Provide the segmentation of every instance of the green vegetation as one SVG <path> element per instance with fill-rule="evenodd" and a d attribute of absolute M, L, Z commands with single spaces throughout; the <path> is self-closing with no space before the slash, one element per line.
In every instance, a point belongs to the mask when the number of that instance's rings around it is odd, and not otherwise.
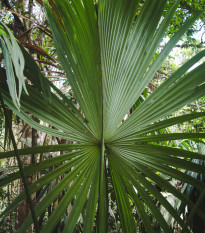
<path fill-rule="evenodd" d="M 0 217 L 4 231 L 7 218 L 14 219 L 18 208 L 23 203 L 30 210 L 26 213 L 22 223 L 16 232 L 88 232 L 130 232 L 203 232 L 205 219 L 204 201 L 205 191 L 204 119 L 205 67 L 204 59 L 205 50 L 201 50 L 181 66 L 171 65 L 171 71 L 167 71 L 166 64 L 169 54 L 182 37 L 203 14 L 201 3 L 195 6 L 185 18 L 185 22 L 177 21 L 169 41 L 159 50 L 163 38 L 169 35 L 180 1 L 175 1 L 170 7 L 170 1 L 158 0 L 137 1 L 133 0 L 101 0 L 95 3 L 91 0 L 83 1 L 79 0 L 43 1 L 47 19 L 51 29 L 56 49 L 52 49 L 50 56 L 38 49 L 47 59 L 59 60 L 66 77 L 65 85 L 70 88 L 65 94 L 45 76 L 32 57 L 15 39 L 8 27 L 1 23 L 0 45 L 3 51 L 5 66 L 0 67 L 0 94 L 2 114 L 6 119 L 4 129 L 5 138 L 11 138 L 10 142 L 13 146 L 13 150 L 0 153 L 1 163 L 5 163 L 9 158 L 16 157 L 18 167 L 10 165 L 6 166 L 7 174 L 3 170 L 0 179 L 1 192 L 0 198 L 9 195 L 4 187 L 14 186 L 18 179 L 23 179 L 24 188 L 19 195 L 14 195 L 7 206 L 0 206 Z M 16 131 L 12 127 L 12 113 L 32 128 L 32 139 L 31 146 L 17 149 L 18 139 L 13 137 Z M 46 134 L 44 144 L 39 146 L 33 143 L 36 133 L 35 129 Z M 166 77 L 161 79 L 154 91 L 150 91 L 150 85 L 155 85 L 157 71 L 165 73 Z M 46 144 L 47 135 L 54 137 L 58 143 Z M 198 126 L 191 125 L 192 129 L 187 129 L 185 123 L 192 121 Z M 201 106 L 196 109 L 189 106 L 196 101 Z M 181 1 L 181 6 L 190 6 L 189 1 Z M 23 158 L 31 158 L 32 163 L 26 164 Z M 57 50 L 58 58 L 51 58 Z M 177 13 L 179 18 L 183 10 Z M 45 32 L 51 36 L 49 29 Z M 174 203 L 169 202 L 168 195 Z M 62 69 L 58 63 L 57 68 Z M 178 129 L 173 130 L 177 125 Z"/>

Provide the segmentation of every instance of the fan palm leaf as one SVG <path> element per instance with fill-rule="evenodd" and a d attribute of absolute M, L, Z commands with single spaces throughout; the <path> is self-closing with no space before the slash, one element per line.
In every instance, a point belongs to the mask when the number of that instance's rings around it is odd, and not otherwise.
<path fill-rule="evenodd" d="M 56 48 L 61 62 L 76 99 L 79 104 L 83 114 L 74 106 L 72 102 L 41 74 L 40 70 L 26 51 L 19 47 L 25 62 L 24 76 L 34 85 L 25 84 L 21 96 L 21 106 L 18 107 L 5 82 L 7 73 L 2 69 L 0 75 L 2 84 L 0 88 L 5 104 L 23 120 L 34 128 L 54 136 L 75 141 L 75 144 L 36 147 L 19 150 L 19 156 L 32 153 L 48 153 L 52 151 L 72 151 L 30 166 L 24 169 L 25 176 L 40 171 L 50 171 L 29 186 L 30 194 L 38 191 L 58 177 L 63 176 L 62 180 L 48 193 L 41 199 L 34 209 L 37 219 L 63 191 L 64 195 L 43 227 L 42 232 L 53 232 L 57 224 L 61 222 L 69 204 L 73 205 L 72 209 L 65 221 L 63 232 L 73 232 L 81 214 L 84 213 L 83 222 L 83 232 L 91 232 L 95 228 L 99 232 L 108 232 L 108 218 L 109 200 L 110 191 L 114 193 L 123 232 L 136 232 L 137 228 L 130 202 L 132 202 L 145 227 L 148 232 L 155 232 L 148 212 L 150 211 L 164 232 L 172 232 L 156 204 L 156 200 L 170 213 L 183 230 L 189 232 L 190 230 L 178 213 L 156 187 L 171 193 L 185 205 L 194 210 L 205 222 L 205 214 L 184 194 L 175 188 L 165 177 L 175 178 L 183 182 L 191 185 L 203 191 L 205 184 L 184 172 L 184 170 L 196 172 L 205 175 L 204 167 L 192 162 L 192 159 L 205 160 L 204 155 L 175 148 L 157 145 L 157 142 L 184 139 L 194 139 L 205 138 L 205 133 L 150 134 L 161 129 L 193 119 L 205 116 L 204 112 L 197 112 L 183 116 L 166 119 L 172 113 L 189 103 L 204 95 L 205 87 L 205 67 L 204 63 L 191 70 L 194 65 L 204 57 L 205 51 L 200 52 L 176 71 L 143 102 L 135 110 L 123 123 L 122 120 L 138 99 L 172 49 L 182 36 L 201 14 L 200 12 L 186 21 L 182 27 L 170 40 L 154 60 L 154 56 L 178 5 L 179 1 L 175 2 L 170 10 L 162 17 L 167 0 L 147 0 L 141 8 L 137 0 L 100 0 L 96 14 L 94 1 L 90 0 L 61 1 L 53 0 L 61 18 L 61 24 L 47 1 L 43 1 L 46 13 L 53 35 Z M 27 197 L 24 191 L 4 210 L 0 217 L 4 217 Z M 21 177 L 18 171 L 3 178 L 0 182 L 1 187 Z M 17 232 L 25 232 L 33 221 L 30 214 Z M 7 158 L 15 155 L 13 151 L 0 154 L 0 158 Z M 29 118 L 28 112 L 39 119 L 45 124 L 40 124 Z M 60 165 L 51 170 L 54 164 Z M 137 11 L 141 12 L 136 16 Z"/>

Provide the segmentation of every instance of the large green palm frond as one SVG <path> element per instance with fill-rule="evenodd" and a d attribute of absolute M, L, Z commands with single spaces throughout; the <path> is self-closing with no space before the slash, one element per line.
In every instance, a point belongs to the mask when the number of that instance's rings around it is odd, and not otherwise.
<path fill-rule="evenodd" d="M 64 227 L 62 232 L 73 232 L 79 220 L 79 215 L 83 216 L 83 232 L 92 232 L 94 225 L 98 232 L 108 232 L 108 212 L 110 195 L 114 193 L 123 232 L 136 232 L 137 226 L 133 215 L 132 202 L 148 233 L 154 231 L 149 214 L 150 211 L 164 232 L 172 232 L 169 226 L 157 205 L 162 205 L 186 232 L 191 231 L 175 209 L 166 199 L 159 190 L 163 190 L 172 194 L 185 205 L 194 210 L 205 222 L 205 214 L 185 195 L 174 187 L 165 177 L 175 178 L 183 182 L 191 185 L 203 191 L 205 184 L 189 175 L 184 170 L 196 172 L 205 175 L 204 167 L 192 162 L 193 159 L 205 160 L 204 155 L 179 149 L 157 145 L 161 141 L 177 140 L 187 138 L 205 138 L 205 133 L 181 133 L 152 135 L 153 132 L 196 118 L 205 116 L 205 112 L 195 113 L 168 119 L 164 119 L 178 109 L 204 95 L 205 89 L 205 63 L 200 65 L 194 69 L 189 69 L 205 56 L 205 50 L 199 53 L 175 72 L 158 88 L 122 123 L 123 119 L 144 90 L 172 49 L 186 31 L 200 15 L 201 12 L 186 21 L 182 27 L 170 40 L 154 60 L 154 56 L 178 5 L 179 1 L 162 17 L 167 0 L 146 0 L 142 7 L 137 0 L 100 0 L 97 14 L 93 0 L 83 0 L 62 1 L 54 0 L 63 24 L 61 25 L 49 5 L 48 1 L 44 1 L 47 17 L 52 30 L 55 44 L 59 57 L 75 96 L 83 114 L 75 107 L 71 101 L 43 76 L 35 63 L 26 51 L 21 48 L 25 63 L 24 74 L 33 85 L 26 85 L 24 89 L 29 93 L 22 90 L 20 112 L 10 96 L 6 83 L 6 72 L 2 69 L 0 75 L 2 85 L 0 89 L 6 105 L 22 119 L 36 129 L 54 136 L 77 142 L 73 144 L 29 148 L 18 151 L 20 156 L 32 153 L 47 153 L 57 151 L 66 151 L 65 154 L 29 166 L 24 169 L 25 176 L 40 171 L 50 171 L 29 186 L 30 194 L 41 190 L 59 176 L 64 177 L 50 192 L 43 196 L 35 208 L 36 217 L 39 218 L 53 201 L 63 192 L 63 197 L 43 227 L 41 232 L 52 232 L 58 223 L 64 220 Z M 5 216 L 27 197 L 23 191 L 4 211 L 0 217 Z M 19 171 L 0 179 L 0 185 L 4 186 L 21 177 Z M 24 232 L 33 222 L 30 214 L 24 222 L 18 232 Z M 14 152 L 0 153 L 0 159 L 14 156 Z M 41 125 L 30 118 L 29 113 L 41 120 Z M 71 202 L 72 209 L 68 216 L 64 217 Z M 50 169 L 57 164 L 56 168 Z"/>

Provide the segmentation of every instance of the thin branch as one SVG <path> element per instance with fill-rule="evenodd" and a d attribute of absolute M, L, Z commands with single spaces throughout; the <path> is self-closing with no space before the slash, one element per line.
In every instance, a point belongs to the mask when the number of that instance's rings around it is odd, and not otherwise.
<path fill-rule="evenodd" d="M 18 138 L 17 145 L 17 147 L 24 133 L 27 129 L 27 128 L 30 126 L 26 124 L 23 128 L 19 133 L 20 134 L 21 133 L 20 137 Z"/>
<path fill-rule="evenodd" d="M 184 48 L 194 47 L 199 48 L 205 48 L 204 43 L 205 45 L 205 42 L 200 42 L 202 43 L 194 44 L 190 44 L 176 45 L 173 47 Z M 165 45 L 161 45 L 158 47 L 163 48 L 165 47 Z"/>
<path fill-rule="evenodd" d="M 54 73 L 58 74 L 65 75 L 64 73 L 56 71 L 40 71 L 43 73 Z"/>
<path fill-rule="evenodd" d="M 57 60 L 52 57 L 45 51 L 40 47 L 38 46 L 33 45 L 24 41 L 21 41 L 19 40 L 20 43 L 27 48 L 32 51 L 36 53 L 49 59 L 50 60 L 51 60 L 57 63 Z"/>
<path fill-rule="evenodd" d="M 65 80 L 67 78 L 64 76 L 46 76 L 44 77 L 51 78 L 56 78 L 58 81 L 60 79 Z M 53 79 L 53 81 L 54 81 L 54 80 Z"/>
<path fill-rule="evenodd" d="M 46 61 L 39 59 L 35 59 L 36 62 L 42 63 L 53 66 L 61 70 L 64 70 L 56 64 Z"/>
<path fill-rule="evenodd" d="M 1 144 L 0 146 L 4 151 L 5 153 L 7 151 Z"/>
<path fill-rule="evenodd" d="M 195 47 L 200 48 L 204 48 L 205 46 L 203 46 L 205 43 L 204 41 L 203 43 L 195 44 L 190 44 L 178 45 L 174 46 L 177 47 L 182 48 Z"/>
<path fill-rule="evenodd" d="M 41 25 L 35 21 L 29 18 L 14 11 L 15 10 L 8 9 L 13 15 L 23 18 L 35 24 L 49 36 L 52 38 L 54 38 L 52 36 L 52 32 L 48 29 L 45 27 Z"/>

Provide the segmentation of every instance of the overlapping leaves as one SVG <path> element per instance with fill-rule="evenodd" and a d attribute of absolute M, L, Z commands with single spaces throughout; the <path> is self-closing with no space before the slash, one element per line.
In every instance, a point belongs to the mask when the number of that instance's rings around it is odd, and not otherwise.
<path fill-rule="evenodd" d="M 83 112 L 83 116 L 75 107 L 58 89 L 45 79 L 31 57 L 22 49 L 25 60 L 25 76 L 32 82 L 34 86 L 27 85 L 28 95 L 23 92 L 21 98 L 21 111 L 18 110 L 9 95 L 9 91 L 5 88 L 1 89 L 5 103 L 10 108 L 25 121 L 33 127 L 48 134 L 77 142 L 77 144 L 41 147 L 19 150 L 20 155 L 31 153 L 42 153 L 60 150 L 75 150 L 70 152 L 25 168 L 25 175 L 51 168 L 54 164 L 59 164 L 58 168 L 52 169 L 33 184 L 29 188 L 31 194 L 41 189 L 47 184 L 61 175 L 65 176 L 52 190 L 43 197 L 35 208 L 36 217 L 40 216 L 58 195 L 64 191 L 64 195 L 59 204 L 43 227 L 41 232 L 52 232 L 65 213 L 68 205 L 74 201 L 73 207 L 65 222 L 63 232 L 73 232 L 82 210 L 86 212 L 83 224 L 83 232 L 92 232 L 94 224 L 100 232 L 107 232 L 108 218 L 108 181 L 114 191 L 123 232 L 136 232 L 136 225 L 130 205 L 132 201 L 148 232 L 154 232 L 147 212 L 144 208 L 145 204 L 165 233 L 171 231 L 168 224 L 153 200 L 152 196 L 170 213 L 178 224 L 188 232 L 187 226 L 178 214 L 177 210 L 163 197 L 157 186 L 169 192 L 190 208 L 194 208 L 194 203 L 167 181 L 162 174 L 175 178 L 198 188 L 204 191 L 205 184 L 184 173 L 184 170 L 205 174 L 205 168 L 194 163 L 191 159 L 199 159 L 204 160 L 204 155 L 174 148 L 152 145 L 152 142 L 175 140 L 186 138 L 205 138 L 205 133 L 187 134 L 171 134 L 151 136 L 149 133 L 199 117 L 205 116 L 204 112 L 163 120 L 161 120 L 188 103 L 204 95 L 205 89 L 205 63 L 190 71 L 191 67 L 205 55 L 205 51 L 201 52 L 185 64 L 168 79 L 138 107 L 125 122 L 121 123 L 122 120 L 144 90 L 171 50 L 183 34 L 201 14 L 200 12 L 195 16 L 185 22 L 183 27 L 173 36 L 154 61 L 153 58 L 179 2 L 178 0 L 162 19 L 162 14 L 166 4 L 164 0 L 147 0 L 143 6 L 139 7 L 139 1 L 131 0 L 100 0 L 97 14 L 92 0 L 59 1 L 55 0 L 55 4 L 61 18 L 60 24 L 46 0 L 44 1 L 47 17 L 51 27 L 59 57 L 77 101 Z M 17 206 L 26 197 L 23 191 L 1 215 L 7 215 L 9 211 Z M 0 181 L 1 186 L 21 177 L 17 172 L 6 177 Z M 23 233 L 32 223 L 32 219 L 29 215 L 18 231 Z M 53 127 L 40 124 L 30 119 L 27 113 L 31 114 Z M 205 213 L 196 207 L 195 212 L 205 220 Z M 14 156 L 11 152 L 0 154 L 0 158 Z M 2 70 L 0 79 L 5 80 L 5 74 Z M 136 17 L 137 10 L 141 13 Z"/>

